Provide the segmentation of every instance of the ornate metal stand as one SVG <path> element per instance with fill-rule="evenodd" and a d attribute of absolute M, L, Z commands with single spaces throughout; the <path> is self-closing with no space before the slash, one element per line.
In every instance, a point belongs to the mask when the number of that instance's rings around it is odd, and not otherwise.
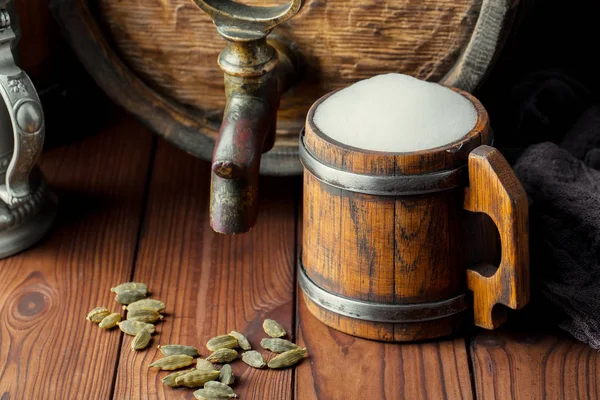
<path fill-rule="evenodd" d="M 48 189 L 41 173 L 35 166 L 42 149 L 44 138 L 44 120 L 42 108 L 36 91 L 29 77 L 15 63 L 11 49 L 11 45 L 15 39 L 15 35 L 10 25 L 10 14 L 5 10 L 0 10 L 0 93 L 4 102 L 0 108 L 0 258 L 10 256 L 27 248 L 42 238 L 50 228 L 56 214 L 56 198 Z"/>

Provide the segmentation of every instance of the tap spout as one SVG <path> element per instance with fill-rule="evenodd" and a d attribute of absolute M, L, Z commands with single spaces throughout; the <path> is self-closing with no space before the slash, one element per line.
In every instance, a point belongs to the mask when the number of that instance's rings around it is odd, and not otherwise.
<path fill-rule="evenodd" d="M 225 74 L 225 88 L 227 100 L 220 132 L 213 155 L 212 166 L 210 211 L 212 228 L 219 233 L 232 234 L 247 232 L 256 222 L 258 206 L 258 182 L 261 154 L 271 149 L 275 140 L 276 122 L 281 94 L 294 70 L 289 55 L 275 49 L 264 37 L 246 42 L 230 41 L 219 57 L 219 63 Z"/>
<path fill-rule="evenodd" d="M 276 38 L 270 45 L 266 39 L 273 29 L 296 15 L 302 6 L 304 0 L 290 0 L 285 4 L 274 6 L 251 6 L 232 0 L 193 0 L 197 5 L 212 18 L 219 34 L 228 42 L 219 56 L 219 65 L 224 72 L 225 89 L 227 98 L 220 134 L 213 153 L 211 180 L 210 219 L 212 228 L 219 233 L 232 234 L 247 232 L 255 223 L 257 215 L 258 180 L 261 154 L 271 149 L 275 140 L 276 120 L 280 97 L 295 76 L 297 61 L 287 45 Z"/>

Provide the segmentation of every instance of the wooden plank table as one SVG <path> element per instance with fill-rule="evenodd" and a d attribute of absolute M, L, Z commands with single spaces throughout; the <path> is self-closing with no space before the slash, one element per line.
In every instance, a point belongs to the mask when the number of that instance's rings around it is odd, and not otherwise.
<path fill-rule="evenodd" d="M 307 347 L 311 357 L 293 369 L 277 371 L 251 369 L 240 361 L 233 363 L 240 399 L 274 400 L 423 399 L 598 399 L 600 392 L 600 357 L 596 351 L 552 329 L 536 330 L 529 324 L 515 323 L 494 333 L 477 330 L 468 336 L 412 344 L 387 344 L 354 338 L 326 327 L 310 315 L 299 294 L 295 277 L 295 262 L 299 240 L 301 184 L 299 179 L 262 178 L 261 185 L 261 208 L 258 225 L 248 234 L 228 237 L 213 233 L 208 224 L 209 163 L 195 159 L 159 140 L 129 117 L 121 117 L 99 134 L 66 147 L 45 151 L 41 167 L 62 200 L 59 217 L 53 233 L 35 248 L 0 262 L 0 400 L 34 399 L 193 399 L 192 390 L 164 388 L 159 379 L 166 373 L 149 370 L 147 365 L 158 356 L 156 344 L 181 343 L 202 346 L 210 337 L 234 329 L 245 333 L 255 348 L 264 335 L 260 324 L 267 316 L 280 321 L 295 340 Z M 130 339 L 115 329 L 106 333 L 84 319 L 87 311 L 100 304 L 119 310 L 108 289 L 114 284 L 132 279 L 147 282 L 153 295 L 167 303 L 166 315 L 148 351 L 131 352 Z"/>

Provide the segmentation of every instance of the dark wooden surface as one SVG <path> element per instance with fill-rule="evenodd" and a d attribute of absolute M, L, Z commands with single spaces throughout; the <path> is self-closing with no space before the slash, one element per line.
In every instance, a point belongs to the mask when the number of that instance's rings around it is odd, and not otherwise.
<path fill-rule="evenodd" d="M 540 331 L 530 325 L 527 330 L 519 329 L 506 329 L 499 332 L 481 332 L 473 338 L 471 345 L 473 369 L 476 380 L 477 399 L 598 399 L 600 395 L 600 353 L 586 345 L 578 342 L 557 331 L 551 329 Z"/>
<path fill-rule="evenodd" d="M 110 283 L 126 280 L 131 276 L 144 196 L 145 181 L 150 159 L 151 137 L 139 124 L 127 119 L 118 125 L 111 125 L 107 132 L 66 148 L 54 149 L 44 154 L 42 168 L 61 199 L 59 219 L 51 236 L 31 250 L 0 262 L 0 398 L 4 400 L 27 399 L 57 399 L 110 398 L 119 354 L 120 333 L 116 331 L 106 332 L 85 320 L 86 313 L 96 306 L 107 306 L 118 312 L 120 308 L 106 292 Z"/>
<path fill-rule="evenodd" d="M 389 344 L 359 339 L 330 329 L 311 316 L 296 289 L 293 263 L 298 252 L 300 180 L 262 179 L 260 222 L 250 234 L 227 238 L 212 233 L 207 222 L 208 176 L 209 166 L 155 138 L 127 116 L 107 127 L 102 133 L 67 147 L 55 148 L 45 152 L 42 167 L 61 199 L 60 216 L 52 235 L 31 250 L 0 262 L 0 399 L 192 399 L 191 390 L 163 388 L 159 379 L 165 374 L 147 370 L 147 364 L 156 357 L 156 345 L 175 342 L 201 346 L 210 336 L 235 329 L 245 333 L 256 348 L 261 337 L 261 320 L 269 316 L 280 321 L 296 340 L 307 346 L 310 357 L 294 369 L 283 371 L 254 370 L 239 361 L 233 364 L 240 399 L 272 400 L 423 399 L 598 399 L 600 391 L 600 358 L 597 352 L 555 330 L 518 320 L 496 332 L 477 330 L 465 336 L 410 344 Z M 132 278 L 146 281 L 154 295 L 167 303 L 166 317 L 147 352 L 131 352 L 128 338 L 117 331 L 103 332 L 83 318 L 89 309 L 101 304 L 119 310 L 108 289 L 112 284 Z"/>

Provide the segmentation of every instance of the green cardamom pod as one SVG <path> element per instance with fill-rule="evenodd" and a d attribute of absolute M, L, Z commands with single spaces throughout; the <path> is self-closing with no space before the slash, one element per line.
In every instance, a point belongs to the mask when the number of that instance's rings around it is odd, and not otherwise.
<path fill-rule="evenodd" d="M 118 323 L 120 330 L 124 333 L 128 335 L 134 336 L 138 334 L 142 329 L 148 330 L 151 334 L 155 333 L 155 326 L 151 324 L 139 321 L 124 320 Z"/>
<path fill-rule="evenodd" d="M 221 335 L 213 338 L 208 341 L 206 345 L 207 349 L 211 351 L 215 351 L 221 349 L 230 349 L 239 347 L 238 340 L 234 336 L 228 335 Z"/>
<path fill-rule="evenodd" d="M 206 383 L 213 380 L 218 378 L 220 372 L 215 370 L 211 371 L 200 371 L 196 370 L 188 373 L 184 375 L 180 376 L 175 379 L 176 385 L 180 386 L 191 387 L 189 388 L 202 387 Z"/>
<path fill-rule="evenodd" d="M 199 389 L 193 393 L 195 398 L 199 400 L 223 400 L 232 398 L 237 397 L 237 395 L 233 396 L 228 395 L 214 390 L 212 389 Z"/>
<path fill-rule="evenodd" d="M 145 298 L 134 302 L 130 304 L 125 308 L 130 311 L 142 309 L 147 310 L 151 310 L 159 313 L 165 310 L 165 304 L 161 301 L 154 299 L 149 298 Z"/>
<path fill-rule="evenodd" d="M 287 340 L 279 338 L 263 338 L 260 343 L 263 348 L 272 352 L 277 353 L 282 353 L 291 350 L 301 348 L 293 343 Z"/>
<path fill-rule="evenodd" d="M 252 350 L 246 352 L 242 354 L 242 361 L 243 361 L 247 364 L 255 368 L 263 368 L 267 366 L 263 357 L 259 352 Z"/>
<path fill-rule="evenodd" d="M 159 345 L 158 347 L 162 354 L 166 356 L 172 355 L 183 354 L 188 355 L 192 357 L 198 357 L 199 353 L 198 349 L 192 346 L 188 346 L 173 344 L 169 344 L 163 346 Z"/>
<path fill-rule="evenodd" d="M 206 359 L 211 362 L 216 363 L 227 363 L 231 362 L 236 359 L 237 359 L 238 355 L 237 351 L 233 349 L 226 348 L 222 348 L 209 355 Z"/>
<path fill-rule="evenodd" d="M 135 282 L 127 282 L 120 284 L 115 287 L 111 288 L 110 291 L 115 293 L 118 294 L 125 291 L 134 290 L 141 292 L 144 294 L 144 298 L 147 294 L 147 286 L 145 283 Z"/>
<path fill-rule="evenodd" d="M 249 342 L 246 337 L 242 334 L 236 331 L 232 331 L 231 330 L 230 335 L 236 338 L 238 342 L 240 348 L 244 350 L 251 350 L 251 346 Z"/>
<path fill-rule="evenodd" d="M 149 323 L 153 323 L 160 320 L 164 318 L 162 315 L 157 312 L 151 310 L 141 309 L 136 309 L 131 311 L 128 311 L 127 316 L 127 320 L 138 321 Z"/>
<path fill-rule="evenodd" d="M 265 332 L 268 335 L 273 338 L 278 338 L 282 337 L 286 335 L 286 331 L 285 330 L 280 324 L 275 321 L 271 319 L 265 319 L 263 323 L 263 328 Z"/>
<path fill-rule="evenodd" d="M 173 356 L 168 356 L 160 359 L 150 364 L 150 368 L 151 367 L 157 368 L 163 370 L 174 370 L 185 367 L 190 366 L 193 362 L 193 357 L 186 355 L 171 355 Z"/>
<path fill-rule="evenodd" d="M 87 320 L 97 324 L 101 322 L 105 317 L 111 314 L 111 312 L 105 307 L 97 307 L 88 313 L 88 314 L 86 318 Z"/>
<path fill-rule="evenodd" d="M 205 388 L 197 390 L 193 393 L 194 397 L 199 400 L 221 400 L 235 398 L 238 396 L 231 390 L 231 394 L 230 392 L 220 388 L 211 387 L 207 388 L 205 384 Z"/>
<path fill-rule="evenodd" d="M 225 384 L 221 382 L 215 381 L 210 381 L 205 383 L 204 388 L 207 392 L 213 392 L 213 397 L 222 398 L 233 398 L 237 397 L 232 388 Z"/>
<path fill-rule="evenodd" d="M 197 370 L 206 371 L 210 371 L 214 370 L 214 365 L 209 361 L 205 359 L 199 358 L 197 361 L 196 368 Z"/>
<path fill-rule="evenodd" d="M 135 290 L 127 290 L 117 293 L 116 300 L 117 301 L 121 304 L 128 305 L 139 300 L 143 299 L 146 295 L 142 292 Z"/>
<path fill-rule="evenodd" d="M 231 367 L 230 364 L 224 364 L 220 371 L 219 377 L 219 381 L 227 385 L 231 385 L 235 382 L 235 378 Z"/>
<path fill-rule="evenodd" d="M 102 319 L 100 323 L 99 322 L 99 327 L 105 329 L 111 329 L 115 327 L 121 320 L 121 315 L 118 313 L 112 313 Z"/>
<path fill-rule="evenodd" d="M 304 357 L 306 353 L 306 348 L 299 348 L 297 349 L 289 350 L 275 357 L 268 362 L 268 367 L 273 369 L 286 368 L 294 365 L 300 361 Z"/>
<path fill-rule="evenodd" d="M 182 371 L 178 371 L 170 374 L 166 376 L 160 381 L 167 386 L 174 387 L 179 387 L 176 383 L 176 378 L 183 375 L 195 370 L 195 368 L 193 368 L 186 370 Z"/>
<path fill-rule="evenodd" d="M 147 330 L 146 329 L 142 329 L 134 338 L 131 343 L 131 348 L 134 350 L 139 350 L 143 349 L 147 347 L 151 339 L 151 333 Z"/>

